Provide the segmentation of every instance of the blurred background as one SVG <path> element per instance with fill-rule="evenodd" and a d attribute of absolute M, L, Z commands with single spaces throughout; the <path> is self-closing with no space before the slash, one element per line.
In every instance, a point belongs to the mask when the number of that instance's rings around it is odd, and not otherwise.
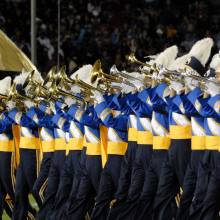
<path fill-rule="evenodd" d="M 61 12 L 60 20 L 61 26 L 61 46 L 59 51 L 61 64 L 66 64 L 69 72 L 84 64 L 92 63 L 100 57 L 105 69 L 107 69 L 115 63 L 119 68 L 124 68 L 127 62 L 124 57 L 132 50 L 136 52 L 138 57 L 142 57 L 158 53 L 167 47 L 173 44 L 177 44 L 180 49 L 180 55 L 189 50 L 194 42 L 203 37 L 210 36 L 214 39 L 218 48 L 220 48 L 220 0 L 204 0 L 198 1 L 186 0 L 89 0 L 60 0 Z M 46 72 L 51 66 L 57 62 L 57 18 L 57 0 L 37 0 L 37 9 L 36 13 L 37 17 L 37 67 L 42 72 Z M 0 0 L 0 27 L 30 58 L 30 0 Z"/>

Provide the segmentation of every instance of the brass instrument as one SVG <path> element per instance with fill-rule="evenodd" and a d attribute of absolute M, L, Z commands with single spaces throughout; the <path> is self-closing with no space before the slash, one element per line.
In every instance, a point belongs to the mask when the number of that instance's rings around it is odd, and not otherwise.
<path fill-rule="evenodd" d="M 9 97 L 7 95 L 1 94 L 0 95 L 0 99 L 7 99 Z"/>
<path fill-rule="evenodd" d="M 23 85 L 23 88 L 25 88 L 29 87 L 27 91 L 28 95 L 30 95 L 29 98 L 33 100 L 37 98 L 41 98 L 46 99 L 50 96 L 48 92 L 48 89 L 42 84 L 38 82 L 33 79 L 34 73 L 34 71 L 32 71 L 29 75 L 25 81 Z M 54 97 L 53 100 L 55 100 Z"/>
<path fill-rule="evenodd" d="M 135 63 L 141 65 L 141 66 L 145 66 L 151 68 L 151 65 L 143 62 L 137 59 L 135 55 L 136 54 L 132 52 L 131 54 L 127 56 L 127 60 L 131 63 Z"/>
<path fill-rule="evenodd" d="M 113 75 L 117 76 L 118 75 L 122 77 L 127 79 L 141 81 L 142 83 L 142 80 L 138 78 L 136 78 L 130 75 L 124 71 L 119 71 L 116 66 L 117 65 L 113 65 L 110 70 L 110 74 Z"/>
<path fill-rule="evenodd" d="M 115 76 L 112 76 L 108 74 L 104 73 L 101 67 L 101 61 L 99 59 L 94 63 L 93 68 L 91 74 L 91 80 L 90 78 L 91 83 L 95 83 L 98 79 L 102 79 L 103 81 L 107 81 L 107 82 L 111 81 L 115 81 L 116 80 Z"/>
<path fill-rule="evenodd" d="M 50 99 L 55 96 L 60 96 L 58 95 L 69 97 L 73 99 L 76 99 L 77 101 L 84 102 L 82 98 L 79 97 L 65 91 L 59 88 L 58 88 L 56 80 L 55 79 L 52 83 L 51 87 L 49 88 L 49 92 L 50 96 L 49 99 Z"/>
<path fill-rule="evenodd" d="M 7 98 L 6 102 L 9 101 L 14 101 L 18 104 L 21 109 L 25 108 L 24 107 L 24 103 L 22 103 L 26 100 L 29 100 L 33 102 L 33 103 L 37 105 L 39 104 L 39 100 L 35 99 L 33 99 L 33 98 L 26 95 L 23 95 L 18 92 L 16 88 L 16 84 L 14 83 L 13 83 L 9 91 L 9 94 Z"/>
<path fill-rule="evenodd" d="M 72 79 L 67 76 L 66 71 L 66 67 L 64 66 L 62 66 L 59 71 L 58 71 L 56 76 L 57 84 L 57 85 L 66 86 L 67 86 L 66 83 L 75 84 L 75 80 Z"/>
<path fill-rule="evenodd" d="M 135 85 L 128 80 L 127 81 L 128 77 L 126 79 L 125 75 L 123 78 L 121 75 L 116 75 L 115 68 L 110 72 L 113 74 L 110 74 L 104 73 L 101 67 L 101 62 L 102 61 L 98 60 L 94 63 L 91 73 L 91 82 L 93 83 L 97 81 L 98 80 L 104 82 L 107 90 L 109 90 L 111 86 L 110 86 L 112 82 L 121 83 L 123 83 L 135 88 Z"/>
<path fill-rule="evenodd" d="M 92 95 L 92 90 L 96 90 L 103 93 L 105 92 L 104 90 L 100 89 L 88 84 L 88 83 L 81 81 L 83 80 L 78 79 L 78 75 L 76 75 L 76 79 L 75 80 L 68 77 L 65 70 L 65 66 L 64 66 L 58 71 L 56 79 L 57 81 L 57 86 L 63 86 L 67 89 L 71 89 L 72 88 L 68 87 L 68 84 L 75 85 L 79 86 L 80 87 L 82 91 L 81 92 L 84 97 L 88 97 Z"/>
<path fill-rule="evenodd" d="M 53 66 L 49 71 L 44 81 L 43 86 L 47 86 L 45 85 L 49 82 L 51 82 L 56 78 L 57 68 L 56 66 Z"/>

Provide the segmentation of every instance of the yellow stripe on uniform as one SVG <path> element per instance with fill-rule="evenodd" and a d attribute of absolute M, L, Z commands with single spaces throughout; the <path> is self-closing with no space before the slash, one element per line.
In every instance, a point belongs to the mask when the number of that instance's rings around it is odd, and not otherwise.
<path fill-rule="evenodd" d="M 206 148 L 208 150 L 219 150 L 219 136 L 205 136 Z"/>
<path fill-rule="evenodd" d="M 191 149 L 194 150 L 205 150 L 206 145 L 206 141 L 205 136 L 192 136 L 191 141 Z"/>
<path fill-rule="evenodd" d="M 39 196 L 40 196 L 42 203 L 44 200 L 44 195 L 43 195 L 46 188 L 48 184 L 48 177 L 44 182 L 40 188 L 39 192 Z"/>
<path fill-rule="evenodd" d="M 147 131 L 137 131 L 137 137 L 138 135 L 137 142 L 138 144 L 142 144 L 151 145 L 153 144 L 153 136 L 151 132 Z"/>
<path fill-rule="evenodd" d="M 138 135 L 137 130 L 134 128 L 129 128 L 128 131 L 128 141 L 137 141 Z"/>
<path fill-rule="evenodd" d="M 25 149 L 39 149 L 40 147 L 38 143 L 38 138 L 34 137 L 32 138 L 26 137 L 22 137 L 21 135 L 20 140 L 20 148 Z"/>
<path fill-rule="evenodd" d="M 88 143 L 87 141 L 86 145 L 87 147 L 86 154 L 89 155 L 101 155 L 101 144 L 99 143 Z"/>
<path fill-rule="evenodd" d="M 127 149 L 128 143 L 124 142 L 110 142 L 109 140 L 108 145 L 107 151 L 108 155 L 114 154 L 112 155 L 124 155 Z"/>
<path fill-rule="evenodd" d="M 170 146 L 170 138 L 165 136 L 153 136 L 153 149 L 156 150 L 168 150 Z"/>
<path fill-rule="evenodd" d="M 191 126 L 189 125 L 184 126 L 176 125 L 170 125 L 170 138 L 173 139 L 191 139 L 192 134 L 191 130 Z"/>

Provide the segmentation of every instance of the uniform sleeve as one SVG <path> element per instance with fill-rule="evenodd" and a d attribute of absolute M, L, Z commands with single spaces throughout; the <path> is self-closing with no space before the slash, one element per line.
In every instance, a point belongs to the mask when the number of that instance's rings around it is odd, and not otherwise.
<path fill-rule="evenodd" d="M 148 103 L 144 103 L 142 100 L 142 95 L 143 94 L 139 93 L 137 95 L 132 97 L 127 100 L 127 103 L 135 114 L 139 117 L 151 117 L 152 113 L 152 108 Z"/>
<path fill-rule="evenodd" d="M 16 108 L 14 108 L 8 112 L 8 117 L 12 120 L 14 124 L 20 124 L 22 119 L 23 113 Z"/>
<path fill-rule="evenodd" d="M 210 98 L 208 101 L 208 106 L 209 104 L 210 108 L 212 108 L 215 113 L 216 117 L 220 118 L 220 94 L 219 94 L 215 96 Z"/>
<path fill-rule="evenodd" d="M 128 117 L 124 115 L 120 115 L 116 117 L 113 117 L 111 110 L 107 107 L 107 103 L 105 101 L 99 104 L 95 107 L 95 110 L 98 116 L 106 127 L 110 127 L 115 128 L 115 129 L 124 131 L 127 130 L 128 122 Z"/>
<path fill-rule="evenodd" d="M 70 125 L 70 121 L 67 118 L 64 113 L 56 113 L 52 118 L 52 122 L 60 129 L 66 132 L 69 132 Z"/>
<path fill-rule="evenodd" d="M 69 108 L 68 115 L 70 115 L 72 118 L 80 123 L 90 127 L 98 128 L 100 124 L 100 123 L 99 119 L 95 116 L 94 108 L 89 107 L 89 111 L 85 111 L 84 109 L 77 107 L 79 106 L 74 105 Z"/>

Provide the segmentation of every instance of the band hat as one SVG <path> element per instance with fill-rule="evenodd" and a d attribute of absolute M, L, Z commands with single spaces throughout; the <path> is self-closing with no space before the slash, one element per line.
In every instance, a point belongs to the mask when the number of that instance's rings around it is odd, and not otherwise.
<path fill-rule="evenodd" d="M 168 69 L 174 71 L 174 70 L 178 71 L 179 70 L 184 69 L 185 65 L 185 64 L 189 58 L 189 54 L 186 54 L 182 56 L 175 59 L 174 62 L 169 65 Z"/>
<path fill-rule="evenodd" d="M 178 47 L 175 45 L 172 46 L 167 48 L 157 56 L 154 62 L 155 62 L 157 66 L 161 66 L 166 68 L 174 61 L 177 56 L 178 51 Z"/>
<path fill-rule="evenodd" d="M 25 81 L 30 73 L 31 72 L 26 72 L 23 70 L 22 69 L 22 73 L 19 75 L 15 77 L 13 82 L 17 85 L 23 85 Z M 40 83 L 42 83 L 44 81 L 41 75 L 38 71 L 35 71 L 33 77 L 34 80 Z"/>
<path fill-rule="evenodd" d="M 220 67 L 220 54 L 218 53 L 216 54 L 212 57 L 212 59 L 210 63 L 210 67 L 208 71 L 206 72 L 205 76 L 209 78 L 215 78 L 216 76 L 216 72 L 219 71 Z"/>
<path fill-rule="evenodd" d="M 199 74 L 199 75 L 204 76 L 205 72 L 205 66 L 210 56 L 211 50 L 212 47 L 214 43 L 212 38 L 205 38 L 203 39 L 198 41 L 194 44 L 189 53 L 189 58 L 186 63 L 186 67 L 195 71 Z"/>
<path fill-rule="evenodd" d="M 11 85 L 12 80 L 10 76 L 5 77 L 4 79 L 0 80 L 0 94 L 5 95 L 7 95 L 9 92 Z"/>
<path fill-rule="evenodd" d="M 97 87 L 98 82 L 92 83 L 91 83 L 90 79 L 92 70 L 93 68 L 91 64 L 86 64 L 88 65 L 85 65 L 80 68 L 76 71 L 69 77 L 72 79 L 76 79 L 78 75 L 78 79 L 79 79 L 90 85 L 95 86 L 93 87 Z"/>

